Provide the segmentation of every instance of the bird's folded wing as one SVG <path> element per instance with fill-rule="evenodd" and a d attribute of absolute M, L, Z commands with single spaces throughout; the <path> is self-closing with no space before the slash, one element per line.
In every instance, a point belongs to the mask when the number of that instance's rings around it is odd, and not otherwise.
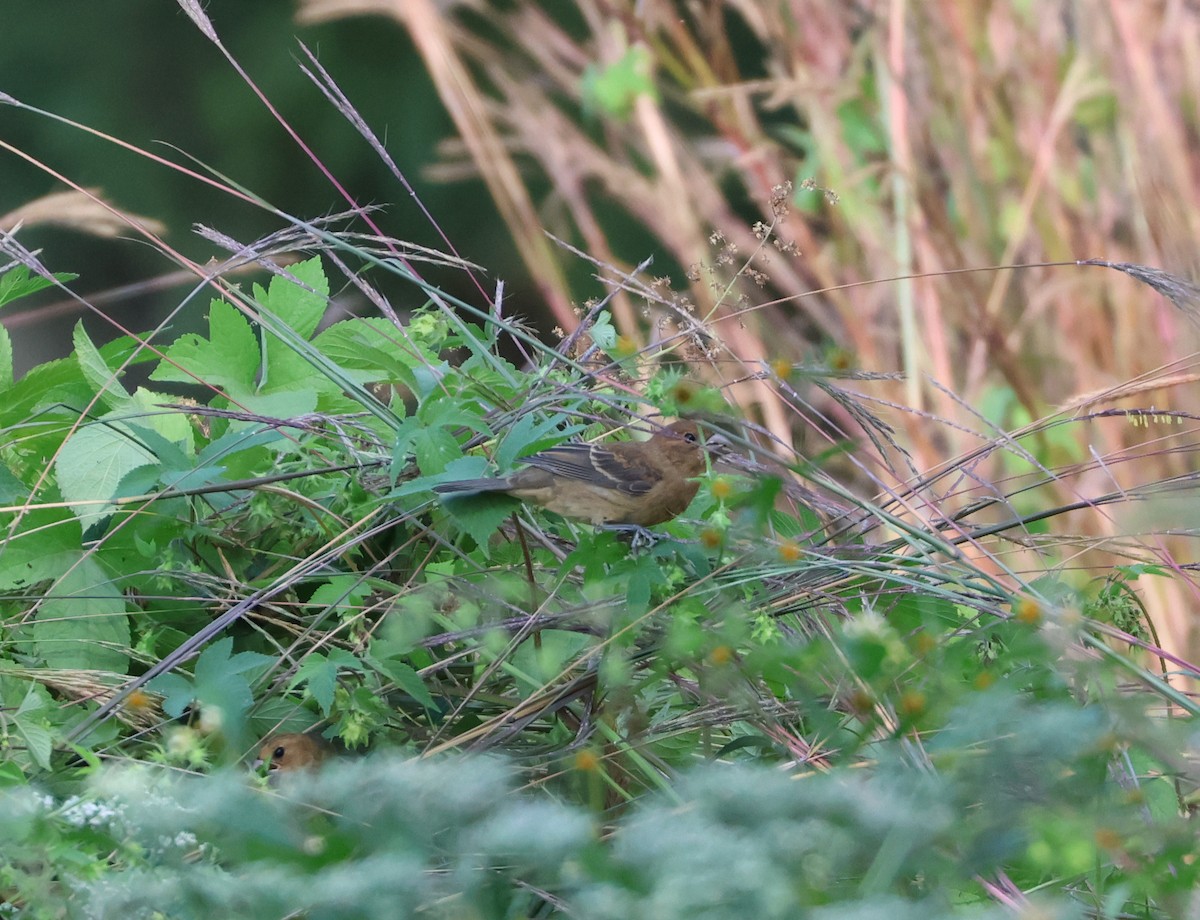
<path fill-rule="evenodd" d="M 662 476 L 658 471 L 638 458 L 621 455 L 602 447 L 578 443 L 567 443 L 521 459 L 529 466 L 560 476 L 593 484 L 633 495 L 648 493 Z"/>

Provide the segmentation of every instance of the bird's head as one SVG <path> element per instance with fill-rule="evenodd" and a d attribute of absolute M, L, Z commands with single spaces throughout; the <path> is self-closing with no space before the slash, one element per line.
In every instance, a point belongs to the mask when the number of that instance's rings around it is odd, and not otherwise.
<path fill-rule="evenodd" d="M 271 736 L 264 740 L 259 751 L 259 756 L 254 768 L 259 769 L 265 764 L 271 773 L 301 770 L 318 766 L 323 762 L 329 752 L 328 746 L 324 740 L 316 736 L 299 733 L 286 733 Z"/>

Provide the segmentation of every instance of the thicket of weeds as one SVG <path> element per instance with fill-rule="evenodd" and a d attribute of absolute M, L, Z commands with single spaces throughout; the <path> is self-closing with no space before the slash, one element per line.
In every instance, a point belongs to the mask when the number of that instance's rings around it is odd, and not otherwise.
<path fill-rule="evenodd" d="M 1191 285 L 1171 243 L 1191 238 L 1190 99 L 1183 89 L 1198 20 L 1184 6 L 1012 5 L 649 4 L 548 12 L 532 4 L 451 8 L 414 0 L 394 9 L 422 52 L 463 137 L 438 168 L 482 172 L 562 330 L 548 343 L 531 333 L 478 266 L 396 240 L 387 215 L 363 208 L 306 221 L 217 183 L 278 219 L 278 233 L 249 243 L 200 227 L 224 262 L 190 266 L 147 223 L 77 190 L 66 200 L 84 226 L 102 215 L 196 274 L 197 286 L 162 325 L 97 346 L 79 326 L 72 356 L 14 380 L 8 334 L 0 336 L 3 637 L 0 684 L 6 759 L 0 886 L 10 908 L 29 916 L 706 916 L 1185 916 L 1193 911 L 1191 581 Z M 505 502 L 440 503 L 432 486 L 499 467 L 565 439 L 631 435 L 678 415 L 725 434 L 735 449 L 713 460 L 694 503 L 649 546 Z M 345 750 L 329 768 L 256 789 L 236 765 L 278 730 L 321 730 Z M 0 306 L 69 279 L 6 232 Z M 663 251 L 649 271 L 617 236 L 616 209 L 642 224 Z M 589 262 L 606 293 L 577 307 L 566 274 L 573 259 Z M 477 301 L 452 300 L 431 279 L 450 271 L 480 279 Z M 373 314 L 329 323 L 331 290 L 371 304 Z M 308 55 L 302 65 L 349 117 L 334 80 Z M 168 325 L 189 310 L 206 314 L 204 331 L 177 336 Z M 352 15 L 359 7 L 302 3 L 305 17 Z M 182 4 L 214 43 L 220 28 Z"/>

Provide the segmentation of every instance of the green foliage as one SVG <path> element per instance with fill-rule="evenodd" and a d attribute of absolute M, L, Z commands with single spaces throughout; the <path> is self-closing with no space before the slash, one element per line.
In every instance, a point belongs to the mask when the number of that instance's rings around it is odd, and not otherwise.
<path fill-rule="evenodd" d="M 316 774 L 287 776 L 276 791 L 256 788 L 242 775 L 176 776 L 143 768 L 116 768 L 93 775 L 86 791 L 59 801 L 23 787 L 2 793 L 0 827 L 5 836 L 9 884 L 38 897 L 27 916 L 215 917 L 222 916 L 388 917 L 413 916 L 500 918 L 515 916 L 627 917 L 1002 916 L 985 893 L 1001 871 L 1021 886 L 1069 882 L 1075 894 L 1043 892 L 1039 916 L 1072 918 L 1081 907 L 1106 905 L 1125 916 L 1159 916 L 1147 907 L 1157 901 L 1166 917 L 1187 902 L 1198 872 L 1176 847 L 1190 836 L 1186 820 L 1106 780 L 1115 736 L 1125 736 L 1124 715 L 1076 705 L 1067 697 L 1043 703 L 1005 687 L 971 693 L 922 753 L 902 738 L 878 741 L 865 768 L 792 775 L 762 766 L 714 764 L 691 770 L 666 792 L 648 796 L 600 837 L 594 815 L 539 792 L 517 790 L 515 772 L 495 761 L 471 759 L 408 760 L 384 754 L 343 758 Z M 64 875 L 52 880 L 37 874 L 44 864 L 57 865 Z M 1141 867 L 1135 874 L 1111 865 L 1116 846 L 1125 865 Z M 1161 725 L 1155 744 L 1178 742 Z M 544 891 L 554 896 L 554 910 L 539 909 Z M 1167 780 L 1149 780 L 1145 793 Z"/>
<path fill-rule="evenodd" d="M 317 258 L 211 307 L 206 335 L 186 333 L 150 360 L 132 339 L 97 347 L 77 328 L 74 355 L 7 384 L 0 412 L 0 489 L 5 497 L 0 563 L 0 738 L 7 754 L 0 811 L 0 890 L 28 916 L 566 916 L 593 917 L 992 916 L 999 891 L 1040 891 L 1045 916 L 1072 916 L 1083 910 L 1147 917 L 1177 915 L 1195 881 L 1181 808 L 1190 769 L 1179 724 L 1155 715 L 1164 698 L 1188 708 L 1188 699 L 1103 642 L 1117 629 L 1146 640 L 1134 581 L 1159 569 L 1127 565 L 1085 595 L 1057 577 L 1001 577 L 956 552 L 943 533 L 922 531 L 863 501 L 854 511 L 903 534 L 884 541 L 866 526 L 831 541 L 819 512 L 792 500 L 788 475 L 706 474 L 694 504 L 646 546 L 490 495 L 434 498 L 434 484 L 516 469 L 522 457 L 572 437 L 602 436 L 640 416 L 686 412 L 730 422 L 723 394 L 692 382 L 679 366 L 656 369 L 635 397 L 500 322 L 478 329 L 440 308 L 415 313 L 402 327 L 381 319 L 348 319 L 317 332 L 330 286 Z M 165 763 L 201 771 L 244 758 L 264 735 L 276 731 L 319 730 L 344 751 L 328 768 L 264 790 L 233 771 L 183 778 Z M 521 371 L 499 354 L 509 336 L 542 357 Z M 154 360 L 147 388 L 125 385 L 132 361 Z M 450 752 L 504 751 L 511 766 Z M 1129 693 L 1119 679 L 1133 675 L 1160 697 Z M 142 764 L 130 770 L 100 766 L 109 755 Z"/>
<path fill-rule="evenodd" d="M 581 89 L 585 111 L 599 113 L 621 119 L 626 119 L 631 115 L 638 96 L 646 95 L 657 100 L 657 89 L 651 73 L 652 67 L 651 56 L 645 47 L 636 46 L 627 49 L 621 58 L 602 69 L 594 65 L 590 66 L 584 74 Z"/>

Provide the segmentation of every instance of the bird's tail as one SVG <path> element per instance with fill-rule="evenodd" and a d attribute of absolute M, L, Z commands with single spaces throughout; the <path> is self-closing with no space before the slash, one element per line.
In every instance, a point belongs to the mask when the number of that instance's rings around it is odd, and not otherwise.
<path fill-rule="evenodd" d="M 461 493 L 506 491 L 511 487 L 511 483 L 505 478 L 482 478 L 478 479 L 454 481 L 439 484 L 433 487 L 433 491 L 440 494 L 447 493 Z"/>

